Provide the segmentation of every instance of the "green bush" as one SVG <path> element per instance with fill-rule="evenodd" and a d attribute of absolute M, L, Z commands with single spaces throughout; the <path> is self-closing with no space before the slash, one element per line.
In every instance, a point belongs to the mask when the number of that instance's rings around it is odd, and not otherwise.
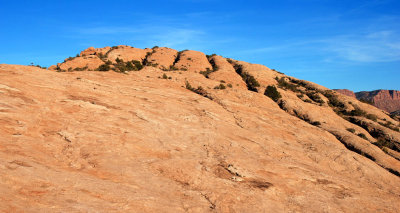
<path fill-rule="evenodd" d="M 361 133 L 360 133 L 356 135 L 366 140 L 368 140 L 368 139 L 365 134 Z"/>
<path fill-rule="evenodd" d="M 265 89 L 264 95 L 268 96 L 269 97 L 274 101 L 276 102 L 282 97 L 278 90 L 277 90 L 275 86 L 267 86 L 266 91 Z"/>
<path fill-rule="evenodd" d="M 172 65 L 169 67 L 170 72 L 171 71 L 173 71 L 180 70 L 178 68 Z"/>
<path fill-rule="evenodd" d="M 324 103 L 325 103 L 321 98 L 319 94 L 318 93 L 313 91 L 314 92 L 307 92 L 306 94 L 309 98 L 315 102 L 323 104 Z"/>
<path fill-rule="evenodd" d="M 329 103 L 328 101 L 329 106 L 334 107 L 340 108 L 344 108 L 345 107 L 344 103 L 340 102 L 342 101 L 339 101 L 337 97 L 332 91 L 328 90 L 326 91 L 324 91 L 323 94 L 327 99 L 328 97 Z"/>
<path fill-rule="evenodd" d="M 120 59 L 118 56 L 116 59 L 116 63 L 123 63 L 123 59 Z"/>
<path fill-rule="evenodd" d="M 199 86 L 196 88 L 192 87 L 188 81 L 186 81 L 185 84 L 185 88 L 193 92 L 209 99 L 212 100 L 212 98 L 207 92 L 207 91 L 200 86 Z"/>
<path fill-rule="evenodd" d="M 294 92 L 299 92 L 298 85 L 292 84 L 286 81 L 284 77 L 279 78 L 281 79 L 276 78 L 276 79 L 278 83 L 278 87 L 279 87 L 286 90 L 290 90 Z"/>
<path fill-rule="evenodd" d="M 164 79 L 168 79 L 168 76 L 164 73 L 162 77 Z"/>
<path fill-rule="evenodd" d="M 103 64 L 99 66 L 96 70 L 97 71 L 109 71 L 111 69 L 110 65 L 106 64 Z"/>
<path fill-rule="evenodd" d="M 257 86 L 258 88 L 260 85 L 258 81 L 254 78 L 255 77 L 249 74 L 249 73 L 244 71 L 242 66 L 240 65 L 235 65 L 234 67 L 236 72 L 240 75 L 246 84 L 248 89 L 248 90 L 256 92 L 258 92 Z"/>
<path fill-rule="evenodd" d="M 216 89 L 226 89 L 226 86 L 225 85 L 221 83 L 221 84 L 213 88 Z"/>
<path fill-rule="evenodd" d="M 311 123 L 312 125 L 316 126 L 320 126 L 322 124 L 318 121 L 315 121 Z"/>
<path fill-rule="evenodd" d="M 83 71 L 88 69 L 88 66 L 84 66 L 86 67 L 78 67 L 74 68 L 74 71 Z"/>
<path fill-rule="evenodd" d="M 346 130 L 352 133 L 355 133 L 355 129 L 353 128 L 347 128 Z"/>
<path fill-rule="evenodd" d="M 200 71 L 199 73 L 203 75 L 207 78 L 209 78 L 209 74 L 210 74 L 214 71 L 208 68 L 206 68 L 206 71 Z"/>
<path fill-rule="evenodd" d="M 368 114 L 367 113 L 366 118 L 376 122 L 378 118 L 376 115 L 372 114 Z"/>
<path fill-rule="evenodd" d="M 117 58 L 116 61 L 118 63 L 114 64 L 115 70 L 115 71 L 119 72 L 132 71 L 137 71 L 142 69 L 143 67 L 143 66 L 140 61 L 134 60 L 126 62 L 125 62 L 121 59 Z"/>

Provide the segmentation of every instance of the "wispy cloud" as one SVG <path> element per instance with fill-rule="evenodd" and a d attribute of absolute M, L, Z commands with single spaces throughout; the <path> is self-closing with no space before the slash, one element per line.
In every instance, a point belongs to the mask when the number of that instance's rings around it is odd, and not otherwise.
<path fill-rule="evenodd" d="M 393 31 L 384 30 L 371 33 L 363 34 L 359 34 L 341 35 L 311 40 L 295 41 L 286 42 L 279 45 L 274 45 L 266 47 L 245 50 L 240 53 L 246 54 L 265 53 L 286 55 L 290 56 L 311 55 L 319 55 L 321 61 L 328 62 L 338 62 L 343 61 L 363 63 L 380 62 L 389 62 L 400 61 L 400 33 Z"/>
<path fill-rule="evenodd" d="M 335 54 L 334 56 L 343 60 L 346 60 L 358 62 L 387 62 L 400 61 L 400 34 L 393 31 L 380 31 L 362 35 L 347 35 L 330 38 L 325 40 L 321 43 L 324 47 L 324 51 L 329 51 Z"/>

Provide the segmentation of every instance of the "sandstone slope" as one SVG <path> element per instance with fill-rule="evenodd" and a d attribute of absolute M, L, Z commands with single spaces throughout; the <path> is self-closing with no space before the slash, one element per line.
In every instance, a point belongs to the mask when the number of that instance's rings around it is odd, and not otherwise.
<path fill-rule="evenodd" d="M 72 60 L 57 65 L 53 71 L 32 67 L 13 65 L 0 65 L 0 156 L 1 162 L 0 211 L 9 212 L 396 212 L 400 207 L 400 145 L 399 121 L 374 107 L 310 82 L 290 77 L 261 65 L 257 65 L 193 51 L 176 52 L 167 48 L 158 48 L 139 50 L 129 47 L 115 48 L 90 48 Z M 94 56 L 103 62 L 95 69 L 111 71 L 88 71 Z M 81 60 L 89 62 L 86 71 L 72 71 L 82 64 Z M 265 91 L 275 90 L 281 95 L 276 97 Z M 110 57 L 110 51 L 120 51 Z M 116 62 L 116 56 L 124 61 Z"/>

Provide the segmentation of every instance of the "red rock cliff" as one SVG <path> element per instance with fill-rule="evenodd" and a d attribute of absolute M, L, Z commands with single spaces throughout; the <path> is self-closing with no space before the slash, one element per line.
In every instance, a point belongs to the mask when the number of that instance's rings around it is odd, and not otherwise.
<path fill-rule="evenodd" d="M 356 93 L 357 100 L 358 99 L 362 99 L 366 100 L 373 101 L 375 106 L 388 112 L 393 112 L 397 110 L 400 110 L 400 91 L 392 90 L 374 90 L 376 91 L 366 92 L 365 91 Z"/>

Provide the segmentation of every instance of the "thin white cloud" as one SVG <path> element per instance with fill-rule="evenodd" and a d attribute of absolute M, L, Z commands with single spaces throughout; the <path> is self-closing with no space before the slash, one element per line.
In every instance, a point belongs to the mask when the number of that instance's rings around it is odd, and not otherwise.
<path fill-rule="evenodd" d="M 321 61 L 338 63 L 339 62 L 355 62 L 360 63 L 383 62 L 389 62 L 400 61 L 400 34 L 394 31 L 384 30 L 366 34 L 333 36 L 329 38 L 311 40 L 299 41 L 293 41 L 271 46 L 240 51 L 243 54 L 256 54 L 263 53 L 276 54 L 291 57 L 298 57 L 308 55 L 319 56 Z"/>
<path fill-rule="evenodd" d="M 331 52 L 335 54 L 337 58 L 344 60 L 359 62 L 387 62 L 400 61 L 400 36 L 398 33 L 391 31 L 379 31 L 364 35 L 359 35 L 341 36 L 327 39 L 321 44 L 325 46 L 325 50 Z"/>

